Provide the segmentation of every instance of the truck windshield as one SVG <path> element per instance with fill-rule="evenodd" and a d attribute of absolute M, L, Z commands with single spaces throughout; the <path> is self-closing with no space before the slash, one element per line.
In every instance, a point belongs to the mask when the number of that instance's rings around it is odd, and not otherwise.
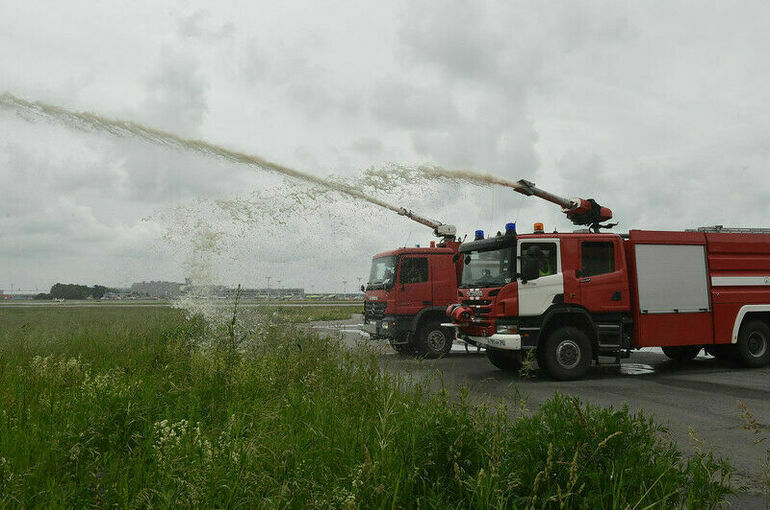
<path fill-rule="evenodd" d="M 477 287 L 499 287 L 511 282 L 511 256 L 512 250 L 509 246 L 501 249 L 488 251 L 474 252 L 470 252 L 463 255 L 466 262 L 463 268 L 461 284 L 460 287 L 464 288 Z"/>
<path fill-rule="evenodd" d="M 378 289 L 387 288 L 393 285 L 395 275 L 397 258 L 394 256 L 384 256 L 386 257 L 373 258 L 367 289 Z"/>

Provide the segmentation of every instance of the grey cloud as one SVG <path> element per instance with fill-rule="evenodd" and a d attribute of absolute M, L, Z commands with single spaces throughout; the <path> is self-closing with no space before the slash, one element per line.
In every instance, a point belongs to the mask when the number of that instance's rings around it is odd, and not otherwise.
<path fill-rule="evenodd" d="M 432 87 L 419 87 L 408 83 L 392 82 L 380 86 L 370 99 L 372 113 L 377 119 L 402 128 L 407 127 L 412 130 L 431 130 L 440 129 L 458 122 L 459 118 L 456 105 L 451 95 L 446 92 L 438 92 Z"/>
<path fill-rule="evenodd" d="M 352 142 L 350 148 L 355 151 L 367 157 L 368 159 L 373 160 L 380 157 L 384 149 L 384 145 L 382 141 L 378 139 L 370 137 L 357 138 Z"/>
<path fill-rule="evenodd" d="M 469 79 L 473 80 L 496 73 L 499 63 L 497 59 L 504 46 L 503 41 L 485 26 L 485 9 L 481 3 L 457 0 L 440 5 L 430 2 L 410 2 L 404 17 L 406 21 L 399 32 L 407 57 L 420 65 L 434 65 L 441 68 L 455 79 L 465 80 Z"/>
<path fill-rule="evenodd" d="M 622 227 L 675 228 L 710 223 L 766 227 L 770 182 L 767 178 L 769 121 L 762 108 L 769 100 L 770 74 L 761 50 L 769 45 L 765 7 L 703 7 L 697 3 L 638 5 L 572 1 L 556 3 L 454 2 L 441 5 L 420 1 L 363 5 L 299 3 L 295 14 L 282 7 L 249 4 L 209 6 L 193 1 L 171 16 L 150 17 L 101 5 L 61 7 L 70 21 L 97 12 L 79 37 L 70 24 L 41 22 L 38 8 L 21 7 L 12 23 L 1 19 L 0 68 L 18 95 L 126 117 L 188 136 L 207 138 L 322 175 L 330 171 L 345 175 L 383 160 L 407 165 L 426 162 L 490 171 L 510 178 L 530 178 L 543 187 L 568 196 L 592 196 L 613 209 Z M 0 177 L 11 184 L 0 189 L 0 270 L 43 285 L 64 278 L 130 283 L 130 279 L 182 278 L 187 246 L 182 242 L 163 251 L 156 246 L 165 224 L 139 221 L 159 209 L 281 184 L 281 180 L 241 167 L 126 140 L 113 141 L 60 128 L 31 127 L 3 114 L 0 118 Z M 226 283 L 263 284 L 265 275 L 318 289 L 341 289 L 341 279 L 365 273 L 371 255 L 409 240 L 410 244 L 431 240 L 430 231 L 395 215 L 325 195 L 319 206 L 288 214 L 281 225 L 222 223 L 224 250 L 216 265 Z M 461 232 L 496 229 L 517 218 L 524 231 L 537 219 L 564 231 L 573 228 L 556 207 L 497 188 L 480 189 L 452 184 L 426 185 L 424 190 L 371 191 L 388 200 L 458 226 Z M 78 250 L 77 235 L 90 249 Z M 93 40 L 105 41 L 96 53 Z"/>
<path fill-rule="evenodd" d="M 198 9 L 187 15 L 182 16 L 178 21 L 178 29 L 181 36 L 199 39 L 207 42 L 216 41 L 230 37 L 234 34 L 236 30 L 235 25 L 231 22 L 218 23 L 212 19 L 211 11 L 205 9 Z"/>
<path fill-rule="evenodd" d="M 145 88 L 146 94 L 142 109 L 146 114 L 146 118 L 154 125 L 184 135 L 193 135 L 198 133 L 208 109 L 207 92 L 207 80 L 201 73 L 199 69 L 200 64 L 193 56 L 167 48 L 163 53 L 160 65 L 147 79 Z"/>

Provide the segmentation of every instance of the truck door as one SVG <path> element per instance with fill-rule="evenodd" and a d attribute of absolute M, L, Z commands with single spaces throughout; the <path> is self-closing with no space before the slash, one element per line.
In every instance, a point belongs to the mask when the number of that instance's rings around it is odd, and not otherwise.
<path fill-rule="evenodd" d="M 580 243 L 579 255 L 581 263 L 580 271 L 577 275 L 580 303 L 592 313 L 623 312 L 630 310 L 630 300 L 627 275 L 623 255 L 619 241 L 605 240 L 607 241 L 584 241 Z"/>
<path fill-rule="evenodd" d="M 432 302 L 431 306 L 439 306 L 444 307 L 458 301 L 456 268 L 450 254 L 442 254 L 438 255 L 431 255 L 429 258 L 430 281 L 432 286 Z"/>
<path fill-rule="evenodd" d="M 537 241 L 523 241 L 518 244 L 518 253 L 519 267 L 518 272 L 522 275 L 518 287 L 519 316 L 538 316 L 544 313 L 554 302 L 555 297 L 564 294 L 564 283 L 561 264 L 560 247 L 558 240 L 539 240 Z M 531 275 L 526 266 L 534 264 Z"/>
<path fill-rule="evenodd" d="M 405 255 L 401 257 L 399 272 L 400 299 L 402 304 L 401 311 L 404 314 L 417 314 L 423 307 L 432 305 L 432 288 L 429 271 L 428 256 Z"/>

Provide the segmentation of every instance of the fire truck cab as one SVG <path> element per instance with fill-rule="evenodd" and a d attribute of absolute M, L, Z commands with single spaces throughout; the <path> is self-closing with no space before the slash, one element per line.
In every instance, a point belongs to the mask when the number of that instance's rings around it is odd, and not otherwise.
<path fill-rule="evenodd" d="M 770 230 L 711 228 L 677 232 L 633 230 L 624 235 L 591 232 L 518 234 L 510 226 L 504 235 L 464 243 L 457 251 L 463 270 L 459 286 L 460 303 L 446 309 L 461 339 L 487 348 L 489 360 L 500 369 L 515 369 L 521 365 L 522 353 L 532 350 L 539 364 L 558 380 L 580 378 L 600 356 L 612 356 L 618 364 L 632 349 L 661 346 L 665 354 L 675 360 L 693 359 L 702 349 L 719 358 L 733 357 L 746 366 L 762 366 L 770 363 Z"/>
<path fill-rule="evenodd" d="M 450 351 L 455 336 L 453 328 L 441 325 L 446 321 L 445 311 L 448 305 L 457 301 L 457 284 L 462 265 L 454 258 L 461 243 L 454 241 L 444 241 L 437 244 L 431 242 L 431 247 L 402 248 L 378 254 L 373 257 L 369 280 L 365 288 L 364 319 L 364 328 L 373 338 L 386 338 L 398 353 L 416 354 L 428 357 L 438 357 Z"/>

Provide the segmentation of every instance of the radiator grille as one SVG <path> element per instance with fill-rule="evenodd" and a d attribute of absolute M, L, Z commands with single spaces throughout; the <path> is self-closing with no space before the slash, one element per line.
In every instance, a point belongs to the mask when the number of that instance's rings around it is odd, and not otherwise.
<path fill-rule="evenodd" d="M 366 301 L 364 304 L 364 312 L 365 318 L 371 320 L 375 320 L 382 319 L 384 315 L 387 304 L 385 302 L 373 301 Z"/>

